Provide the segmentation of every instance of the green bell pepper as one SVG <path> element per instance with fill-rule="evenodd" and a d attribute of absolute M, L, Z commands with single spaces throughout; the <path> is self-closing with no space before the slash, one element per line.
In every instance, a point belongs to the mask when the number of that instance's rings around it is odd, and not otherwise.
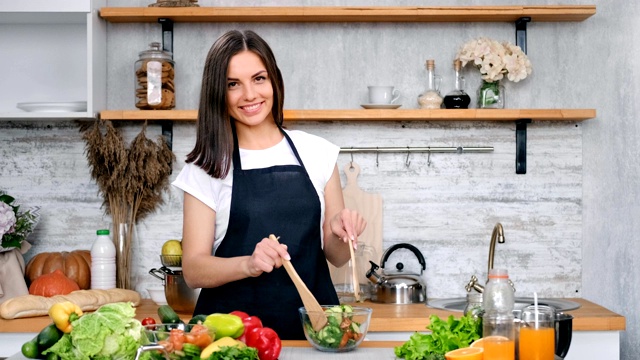
<path fill-rule="evenodd" d="M 215 337 L 218 339 L 227 336 L 234 338 L 234 339 L 240 337 L 244 331 L 244 325 L 241 318 L 239 316 L 231 314 L 215 313 L 207 316 L 203 324 L 205 326 L 211 329 L 215 329 Z"/>

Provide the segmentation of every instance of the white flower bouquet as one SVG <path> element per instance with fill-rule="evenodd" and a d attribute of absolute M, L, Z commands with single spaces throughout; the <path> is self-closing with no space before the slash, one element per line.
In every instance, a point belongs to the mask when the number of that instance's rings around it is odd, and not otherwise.
<path fill-rule="evenodd" d="M 15 199 L 0 190 L 0 252 L 8 251 L 14 248 L 20 248 L 23 242 L 34 229 L 39 219 L 39 207 L 33 207 L 25 211 L 20 211 L 20 206 L 15 204 Z"/>
<path fill-rule="evenodd" d="M 520 47 L 505 41 L 501 43 L 495 40 L 484 37 L 480 37 L 464 44 L 457 53 L 456 59 L 461 60 L 462 66 L 471 63 L 478 68 L 484 81 L 491 82 L 501 81 L 506 76 L 508 80 L 515 82 L 522 80 L 532 73 L 532 66 L 527 56 Z"/>

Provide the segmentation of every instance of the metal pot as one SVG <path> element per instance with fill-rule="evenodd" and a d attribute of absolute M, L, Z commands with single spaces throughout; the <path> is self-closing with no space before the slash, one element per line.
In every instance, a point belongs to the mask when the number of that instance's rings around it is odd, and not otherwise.
<path fill-rule="evenodd" d="M 164 266 L 159 269 L 150 269 L 149 274 L 163 281 L 167 303 L 177 312 L 193 313 L 201 289 L 193 289 L 188 286 L 183 278 L 182 271 L 172 270 Z"/>
<path fill-rule="evenodd" d="M 421 276 L 426 267 L 426 263 L 424 257 L 418 249 L 412 245 L 404 243 L 400 243 L 392 246 L 385 251 L 382 257 L 380 266 L 370 261 L 371 267 L 365 276 L 373 283 L 373 287 L 371 295 L 371 301 L 382 303 L 406 304 L 415 303 L 424 303 L 426 300 L 426 285 L 422 280 Z M 421 265 L 421 270 L 420 274 L 403 273 L 404 265 L 400 262 L 396 264 L 397 271 L 391 273 L 386 271 L 384 266 L 391 253 L 400 248 L 410 249 L 416 256 Z M 377 274 L 376 270 L 382 267 L 382 275 Z"/>

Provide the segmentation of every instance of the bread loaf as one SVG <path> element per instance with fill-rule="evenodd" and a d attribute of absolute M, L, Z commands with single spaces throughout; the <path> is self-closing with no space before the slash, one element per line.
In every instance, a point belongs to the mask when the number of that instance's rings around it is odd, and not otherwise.
<path fill-rule="evenodd" d="M 58 295 L 50 297 L 46 297 L 34 295 L 25 295 L 12 298 L 0 304 L 0 316 L 5 319 L 12 319 L 47 315 L 49 309 L 53 304 L 68 301 L 72 302 L 79 306 L 83 311 L 93 311 L 105 304 L 117 302 L 131 302 L 133 306 L 139 306 L 141 299 L 140 294 L 132 290 L 121 289 L 99 290 L 91 289 L 93 290 L 80 290 L 74 291 L 66 295 Z"/>

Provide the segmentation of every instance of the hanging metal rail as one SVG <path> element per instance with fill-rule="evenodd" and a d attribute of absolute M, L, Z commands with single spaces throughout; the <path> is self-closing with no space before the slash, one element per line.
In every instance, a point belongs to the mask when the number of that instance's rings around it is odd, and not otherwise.
<path fill-rule="evenodd" d="M 379 164 L 379 160 L 378 157 L 379 153 L 408 153 L 404 164 L 408 167 L 410 165 L 409 156 L 411 152 L 428 153 L 427 162 L 427 166 L 431 165 L 430 159 L 431 153 L 456 153 L 460 154 L 465 153 L 482 153 L 493 152 L 494 148 L 492 147 L 464 147 L 460 146 L 456 147 L 433 147 L 429 146 L 425 147 L 408 147 L 341 147 L 340 152 L 347 153 L 351 153 L 351 160 L 353 163 L 353 153 L 376 153 L 376 168 Z"/>
<path fill-rule="evenodd" d="M 346 153 L 363 153 L 367 152 L 382 153 L 407 153 L 416 152 L 439 153 L 480 153 L 493 152 L 494 148 L 492 147 L 434 147 L 429 146 L 425 147 L 412 147 L 406 146 L 408 147 L 341 147 L 340 151 Z"/>

